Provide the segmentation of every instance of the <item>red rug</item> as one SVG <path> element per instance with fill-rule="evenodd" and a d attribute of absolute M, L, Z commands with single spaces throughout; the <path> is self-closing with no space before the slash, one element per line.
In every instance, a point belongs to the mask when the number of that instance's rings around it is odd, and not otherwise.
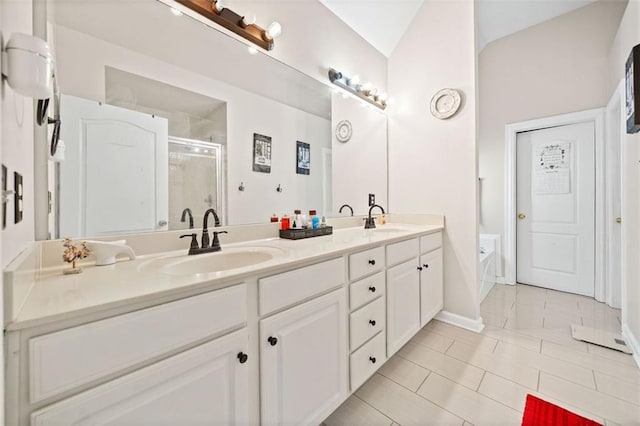
<path fill-rule="evenodd" d="M 578 415 L 560 407 L 538 398 L 528 393 L 522 421 L 522 426 L 602 426 L 601 424 Z"/>

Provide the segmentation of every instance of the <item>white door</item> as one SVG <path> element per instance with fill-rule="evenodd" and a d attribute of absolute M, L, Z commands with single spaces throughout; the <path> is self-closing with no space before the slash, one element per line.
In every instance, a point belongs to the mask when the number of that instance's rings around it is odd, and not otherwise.
<path fill-rule="evenodd" d="M 594 122 L 587 122 L 518 133 L 517 141 L 517 282 L 594 297 L 595 220 L 595 145 Z"/>
<path fill-rule="evenodd" d="M 172 357 L 34 412 L 31 416 L 31 424 L 36 426 L 91 425 L 243 425 L 248 423 L 249 377 L 249 357 L 255 356 L 247 353 L 248 339 L 246 330 L 241 330 Z"/>
<path fill-rule="evenodd" d="M 420 329 L 420 288 L 418 264 L 418 259 L 414 259 L 387 270 L 387 357 L 391 357 L 399 349 Z"/>
<path fill-rule="evenodd" d="M 338 407 L 347 395 L 348 378 L 347 373 L 348 350 L 347 345 L 347 311 L 345 290 L 341 289 L 260 321 L 261 425 L 291 425 L 299 426 L 319 424 Z"/>
<path fill-rule="evenodd" d="M 66 145 L 65 160 L 60 165 L 59 201 L 60 205 L 60 237 L 97 236 L 155 231 L 168 229 L 168 121 L 163 118 L 70 96 L 61 96 L 61 138 Z"/>

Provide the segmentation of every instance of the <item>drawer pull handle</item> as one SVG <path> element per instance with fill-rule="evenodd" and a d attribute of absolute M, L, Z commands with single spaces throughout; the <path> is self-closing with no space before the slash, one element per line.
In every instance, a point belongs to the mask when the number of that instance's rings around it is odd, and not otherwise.
<path fill-rule="evenodd" d="M 367 262 L 371 265 L 375 265 L 376 263 L 376 261 L 372 259 L 371 259 Z"/>
<path fill-rule="evenodd" d="M 268 339 L 267 338 L 268 342 L 271 346 L 275 346 L 277 344 L 278 340 L 277 338 L 270 336 Z"/>
<path fill-rule="evenodd" d="M 373 293 L 375 293 L 376 289 L 376 287 L 372 286 L 369 287 L 369 291 L 371 291 Z"/>
<path fill-rule="evenodd" d="M 424 269 L 425 268 L 428 268 L 430 266 L 427 264 L 423 264 Z"/>
<path fill-rule="evenodd" d="M 423 267 L 419 266 L 416 268 L 420 271 L 424 270 L 423 269 Z"/>
<path fill-rule="evenodd" d="M 369 357 L 370 362 L 374 364 L 376 363 L 376 358 L 374 357 Z"/>
<path fill-rule="evenodd" d="M 370 322 L 371 326 L 375 326 L 376 325 L 376 321 L 374 320 L 369 320 L 369 324 Z"/>
<path fill-rule="evenodd" d="M 240 363 L 242 364 L 246 363 L 248 359 L 248 355 L 242 352 L 241 352 L 239 353 L 238 353 L 237 357 Z"/>

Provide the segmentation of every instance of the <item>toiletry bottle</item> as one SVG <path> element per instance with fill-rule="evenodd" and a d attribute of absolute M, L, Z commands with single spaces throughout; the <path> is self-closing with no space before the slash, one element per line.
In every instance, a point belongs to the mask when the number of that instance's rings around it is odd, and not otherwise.
<path fill-rule="evenodd" d="M 323 228 L 327 226 L 326 221 L 326 220 L 325 216 L 322 216 L 321 223 L 320 222 L 320 227 Z"/>
<path fill-rule="evenodd" d="M 304 214 L 301 214 L 300 217 L 301 217 L 300 222 L 301 220 L 301 227 L 304 229 L 309 228 L 309 221 L 308 217 Z"/>
<path fill-rule="evenodd" d="M 300 229 L 302 228 L 301 217 L 301 210 L 294 210 L 294 215 L 292 228 L 295 229 Z"/>
<path fill-rule="evenodd" d="M 286 214 L 282 217 L 281 222 L 281 228 L 282 230 L 286 230 L 290 229 L 290 220 L 289 218 Z"/>
<path fill-rule="evenodd" d="M 274 214 L 271 217 L 270 222 L 273 223 L 277 223 L 279 220 L 278 215 L 277 217 L 276 213 L 272 213 Z"/>
<path fill-rule="evenodd" d="M 311 222 L 312 228 L 314 229 L 318 229 L 320 224 L 320 220 L 316 213 L 316 210 L 311 210 L 309 211 L 309 215 Z"/>

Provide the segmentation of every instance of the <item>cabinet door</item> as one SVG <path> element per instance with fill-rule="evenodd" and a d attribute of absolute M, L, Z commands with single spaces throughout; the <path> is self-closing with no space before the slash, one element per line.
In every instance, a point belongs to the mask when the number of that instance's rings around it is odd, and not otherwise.
<path fill-rule="evenodd" d="M 248 420 L 248 400 L 249 396 L 248 377 L 249 362 L 239 354 L 245 354 L 248 344 L 247 331 L 241 330 L 197 347 L 42 409 L 31 415 L 31 425 L 144 425 L 219 425 L 246 424 Z"/>
<path fill-rule="evenodd" d="M 261 387 L 261 420 L 263 425 L 301 425 L 318 424 L 340 405 L 347 395 L 347 311 L 345 289 L 341 289 L 260 321 Z"/>
<path fill-rule="evenodd" d="M 421 311 L 421 325 L 423 326 L 431 320 L 443 307 L 443 264 L 442 250 L 441 248 L 420 257 L 420 264 L 423 269 L 420 274 L 420 289 Z"/>
<path fill-rule="evenodd" d="M 409 261 L 387 270 L 387 356 L 389 357 L 404 345 L 420 328 L 420 303 L 419 272 L 417 268 L 418 258 Z"/>

